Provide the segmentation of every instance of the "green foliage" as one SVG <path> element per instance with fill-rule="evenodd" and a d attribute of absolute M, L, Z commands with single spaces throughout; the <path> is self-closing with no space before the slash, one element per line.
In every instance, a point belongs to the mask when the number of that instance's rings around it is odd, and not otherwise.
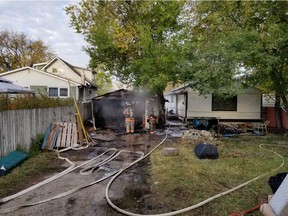
<path fill-rule="evenodd" d="M 99 88 L 98 91 L 98 95 L 101 95 L 106 93 L 110 91 L 111 91 L 112 87 L 111 74 L 106 69 L 104 64 L 100 64 L 102 65 L 98 65 L 96 69 L 95 69 L 97 73 L 96 73 L 95 77 L 96 83 Z"/>
<path fill-rule="evenodd" d="M 32 157 L 38 155 L 40 152 L 41 154 L 41 146 L 44 140 L 45 136 L 45 134 L 40 134 L 36 135 L 36 137 L 31 139 L 31 144 L 28 154 L 29 152 L 29 156 Z"/>
<path fill-rule="evenodd" d="M 193 10 L 195 17 L 193 24 L 187 23 L 187 32 L 192 35 L 189 42 L 186 47 L 186 58 L 191 61 L 191 65 L 184 74 L 183 79 L 189 80 L 195 82 L 194 87 L 199 89 L 203 94 L 208 91 L 222 94 L 226 90 L 235 94 L 241 89 L 235 86 L 233 81 L 237 76 L 244 86 L 250 85 L 259 87 L 262 91 L 273 93 L 281 97 L 283 103 L 287 109 L 288 107 L 287 99 L 288 95 L 288 32 L 287 28 L 288 20 L 287 14 L 288 6 L 288 2 L 282 1 L 220 1 L 216 2 L 202 1 L 195 4 Z"/>
<path fill-rule="evenodd" d="M 154 93 L 160 93 L 165 89 L 167 82 L 176 79 L 177 60 L 179 56 L 180 47 L 178 35 L 181 28 L 178 24 L 177 19 L 183 6 L 184 2 L 180 1 L 102 1 L 82 0 L 81 3 L 69 7 L 65 10 L 71 17 L 71 24 L 78 32 L 83 34 L 89 45 L 86 49 L 91 58 L 91 68 L 104 63 L 108 70 L 126 83 L 133 83 L 137 86 L 145 87 Z"/>
<path fill-rule="evenodd" d="M 48 98 L 50 97 L 44 95 L 40 95 L 40 97 L 38 97 L 31 95 L 18 96 L 15 98 L 8 99 L 5 95 L 0 95 L 0 110 L 5 110 L 26 109 L 45 108 L 52 107 L 65 106 L 69 106 L 73 105 L 73 99 Z"/>

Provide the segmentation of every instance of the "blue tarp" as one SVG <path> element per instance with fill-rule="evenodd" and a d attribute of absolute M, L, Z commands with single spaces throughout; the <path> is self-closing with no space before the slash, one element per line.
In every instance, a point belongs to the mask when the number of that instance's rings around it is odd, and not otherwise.
<path fill-rule="evenodd" d="M 5 175 L 11 170 L 26 159 L 28 158 L 28 155 L 25 153 L 18 151 L 14 151 L 12 152 L 0 159 L 0 176 L 4 176 Z"/>

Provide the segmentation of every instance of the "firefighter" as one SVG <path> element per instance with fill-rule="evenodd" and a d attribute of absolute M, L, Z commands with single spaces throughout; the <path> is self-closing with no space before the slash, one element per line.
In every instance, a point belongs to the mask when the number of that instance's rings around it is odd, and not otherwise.
<path fill-rule="evenodd" d="M 123 113 L 125 116 L 126 132 L 127 134 L 134 133 L 134 121 L 135 123 L 134 116 L 134 112 L 132 108 L 130 103 L 127 103 L 127 107 L 124 111 Z"/>
<path fill-rule="evenodd" d="M 154 113 L 154 108 L 152 108 L 148 117 L 149 128 L 150 134 L 155 134 L 155 127 L 156 121 L 156 117 Z"/>

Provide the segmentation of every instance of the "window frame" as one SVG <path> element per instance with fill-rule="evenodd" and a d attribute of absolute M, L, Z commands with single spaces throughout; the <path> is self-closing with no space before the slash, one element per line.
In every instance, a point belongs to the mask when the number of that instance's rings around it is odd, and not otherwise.
<path fill-rule="evenodd" d="M 59 97 L 66 97 L 64 98 L 69 97 L 68 90 L 68 88 L 62 87 L 63 88 L 59 88 Z M 61 90 L 66 90 L 66 95 L 62 95 L 61 92 Z"/>
<path fill-rule="evenodd" d="M 212 94 L 212 111 L 230 111 L 234 112 L 237 111 L 238 99 L 237 95 L 235 96 L 224 98 L 219 97 Z M 230 106 L 227 106 L 228 105 Z"/>
<path fill-rule="evenodd" d="M 49 87 L 48 90 L 48 96 L 51 97 L 59 97 L 59 91 L 57 87 Z M 50 92 L 50 90 L 57 90 L 57 95 L 55 96 L 56 95 L 51 95 Z"/>

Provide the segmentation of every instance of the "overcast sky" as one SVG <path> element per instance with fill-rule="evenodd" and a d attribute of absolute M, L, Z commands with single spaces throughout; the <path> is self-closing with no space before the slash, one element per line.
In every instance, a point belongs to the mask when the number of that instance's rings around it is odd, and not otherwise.
<path fill-rule="evenodd" d="M 80 0 L 0 0 L 0 30 L 6 29 L 24 33 L 31 37 L 31 39 L 40 39 L 50 46 L 56 55 L 57 54 L 62 59 L 75 66 L 87 67 L 89 62 L 89 56 L 83 51 L 82 47 L 86 45 L 82 35 L 76 33 L 72 27 L 69 27 L 69 18 L 63 9 L 70 4 L 75 3 Z"/>

